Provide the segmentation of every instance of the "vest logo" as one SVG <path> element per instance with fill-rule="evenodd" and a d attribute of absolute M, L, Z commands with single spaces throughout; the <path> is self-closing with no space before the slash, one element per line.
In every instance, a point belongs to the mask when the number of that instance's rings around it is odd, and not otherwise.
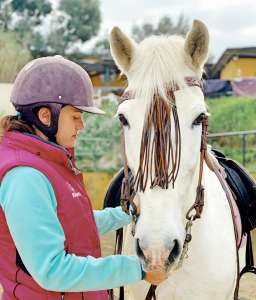
<path fill-rule="evenodd" d="M 68 186 L 73 198 L 77 198 L 81 196 L 83 195 L 79 192 L 76 192 L 73 186 L 69 183 L 68 182 Z"/>
<path fill-rule="evenodd" d="M 75 198 L 82 196 L 80 192 L 72 192 L 72 197 Z"/>

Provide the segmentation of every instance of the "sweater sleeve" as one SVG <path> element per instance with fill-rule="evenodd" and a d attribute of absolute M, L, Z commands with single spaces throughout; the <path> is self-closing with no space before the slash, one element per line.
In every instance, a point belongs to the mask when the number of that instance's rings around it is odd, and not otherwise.
<path fill-rule="evenodd" d="M 76 292 L 108 289 L 137 282 L 142 279 L 142 272 L 140 263 L 138 258 L 134 256 L 116 255 L 103 258 L 96 258 L 89 256 L 83 257 L 72 254 L 67 254 L 64 249 L 64 243 L 65 237 L 63 229 L 57 217 L 57 203 L 53 188 L 46 176 L 37 170 L 29 167 L 17 167 L 8 172 L 3 179 L 0 188 L 0 204 L 4 212 L 10 232 L 15 243 L 16 247 L 25 266 L 35 280 L 45 289 L 53 291 Z M 111 218 L 112 213 L 107 212 L 108 217 L 103 221 L 99 221 L 101 217 L 97 217 L 99 223 L 101 228 L 105 227 L 106 220 Z"/>
<path fill-rule="evenodd" d="M 104 235 L 105 234 L 111 231 L 116 230 L 125 226 L 132 222 L 132 216 L 127 214 L 126 213 L 122 211 L 121 207 L 116 207 L 114 208 L 106 208 L 103 210 L 96 210 L 94 211 L 94 215 L 96 222 L 97 228 L 100 234 Z"/>

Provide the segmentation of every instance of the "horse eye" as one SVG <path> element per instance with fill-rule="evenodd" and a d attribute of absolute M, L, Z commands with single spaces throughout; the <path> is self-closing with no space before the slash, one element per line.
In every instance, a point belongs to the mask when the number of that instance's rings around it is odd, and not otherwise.
<path fill-rule="evenodd" d="M 118 116 L 120 121 L 121 122 L 123 126 L 128 126 L 129 128 L 129 124 L 127 120 L 123 114 L 119 114 Z"/>
<path fill-rule="evenodd" d="M 192 127 L 195 126 L 197 126 L 201 124 L 205 116 L 205 113 L 201 113 L 194 121 L 193 120 Z"/>

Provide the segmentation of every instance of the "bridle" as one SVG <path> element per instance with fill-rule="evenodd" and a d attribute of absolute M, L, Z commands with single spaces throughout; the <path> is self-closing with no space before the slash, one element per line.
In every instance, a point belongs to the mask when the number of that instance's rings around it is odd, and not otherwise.
<path fill-rule="evenodd" d="M 186 218 L 187 222 L 185 227 L 186 233 L 184 244 L 179 263 L 178 264 L 178 269 L 182 264 L 184 259 L 187 257 L 188 245 L 192 238 L 191 229 L 192 225 L 195 220 L 200 218 L 203 210 L 204 204 L 204 188 L 202 184 L 203 171 L 203 167 L 207 149 L 208 123 L 208 117 L 205 113 L 202 117 L 202 132 L 201 136 L 200 159 L 200 164 L 198 182 L 196 192 L 196 196 L 194 204 L 191 206 L 186 214 Z M 134 180 L 132 183 L 129 177 L 129 168 L 125 148 L 124 130 L 122 127 L 122 139 L 124 158 L 124 177 L 122 182 L 121 195 L 121 204 L 122 210 L 128 214 L 131 212 L 133 217 L 132 234 L 135 235 L 135 227 L 137 220 L 139 216 L 136 206 L 133 201 L 135 196 L 138 189 L 134 189 Z M 199 87 L 203 92 L 203 86 L 202 81 L 197 78 L 193 77 L 185 77 L 185 81 L 188 86 L 193 87 Z M 172 88 L 167 90 L 167 94 L 175 105 L 175 92 L 181 89 L 176 83 Z M 155 292 L 157 286 L 151 285 L 145 300 L 156 299 Z M 122 96 L 119 105 L 123 102 L 134 98 L 134 94 L 130 91 L 126 91 Z M 118 237 L 116 248 L 117 252 L 121 253 L 122 247 L 122 236 L 118 244 Z M 179 162 L 178 164 L 178 168 L 176 172 L 176 178 L 179 168 Z M 133 207 L 130 211 L 129 206 Z M 158 95 L 154 95 L 155 98 Z M 179 125 L 178 128 L 179 131 Z M 174 186 L 174 180 L 173 183 Z"/>
<path fill-rule="evenodd" d="M 200 218 L 203 210 L 204 202 L 204 188 L 202 184 L 203 164 L 207 148 L 208 124 L 208 117 L 205 113 L 202 117 L 202 132 L 201 137 L 200 160 L 200 164 L 198 182 L 195 201 L 186 214 L 186 218 L 190 223 L 199 218 Z M 138 217 L 136 206 L 133 201 L 134 198 L 138 189 L 134 190 L 134 182 L 130 182 L 129 175 L 129 168 L 126 154 L 125 149 L 124 130 L 122 130 L 122 140 L 124 156 L 124 176 L 122 184 L 121 195 L 121 204 L 123 211 L 129 214 L 129 205 L 131 205 L 134 217 Z M 188 86 L 195 87 L 199 87 L 203 92 L 202 81 L 194 77 L 185 77 L 185 81 Z M 175 85 L 167 91 L 169 96 L 171 97 L 173 103 L 175 103 L 175 97 L 174 92 L 180 90 L 179 85 Z M 133 93 L 130 91 L 124 93 L 121 99 L 120 103 L 129 100 L 133 98 Z"/>

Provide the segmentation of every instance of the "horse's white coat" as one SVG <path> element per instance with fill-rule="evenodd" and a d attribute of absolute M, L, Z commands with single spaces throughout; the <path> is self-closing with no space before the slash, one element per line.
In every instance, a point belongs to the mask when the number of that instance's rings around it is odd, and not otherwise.
<path fill-rule="evenodd" d="M 136 92 L 133 100 L 125 101 L 119 106 L 118 113 L 124 115 L 131 126 L 124 129 L 125 139 L 125 148 L 129 166 L 135 175 L 139 165 L 140 144 L 144 121 L 149 106 L 156 91 L 160 93 L 165 100 L 169 101 L 165 94 L 165 86 L 177 83 L 181 89 L 175 93 L 177 107 L 181 131 L 181 165 L 174 189 L 170 186 L 167 191 L 157 187 L 153 189 L 147 188 L 145 192 L 138 192 L 141 208 L 141 214 L 137 224 L 135 237 L 139 239 L 141 248 L 150 254 L 156 260 L 161 261 L 160 256 L 172 243 L 174 239 L 178 240 L 182 248 L 185 236 L 185 217 L 186 213 L 195 200 L 199 168 L 199 162 L 201 135 L 201 125 L 192 127 L 192 122 L 197 116 L 206 111 L 206 107 L 203 94 L 198 87 L 187 87 L 184 83 L 185 76 L 201 76 L 201 67 L 195 70 L 189 66 L 187 54 L 184 50 L 184 38 L 173 36 L 175 37 L 151 37 L 136 46 L 129 69 L 126 73 L 128 80 L 128 89 Z M 201 219 L 194 222 L 192 229 L 192 240 L 189 246 L 188 257 L 181 268 L 176 271 L 177 258 L 170 271 L 169 278 L 157 288 L 157 299 L 162 300 L 229 300 L 233 299 L 236 277 L 236 244 L 231 214 L 225 193 L 214 173 L 204 165 L 203 184 L 205 188 L 205 205 Z M 129 299 L 143 300 L 150 286 L 144 282 L 128 287 Z M 128 227 L 124 248 L 124 253 L 130 254 L 135 253 L 135 243 Z M 119 63 L 118 56 L 114 55 L 114 59 Z M 143 262 L 145 268 L 151 267 Z M 111 48 L 116 47 L 112 42 Z"/>

